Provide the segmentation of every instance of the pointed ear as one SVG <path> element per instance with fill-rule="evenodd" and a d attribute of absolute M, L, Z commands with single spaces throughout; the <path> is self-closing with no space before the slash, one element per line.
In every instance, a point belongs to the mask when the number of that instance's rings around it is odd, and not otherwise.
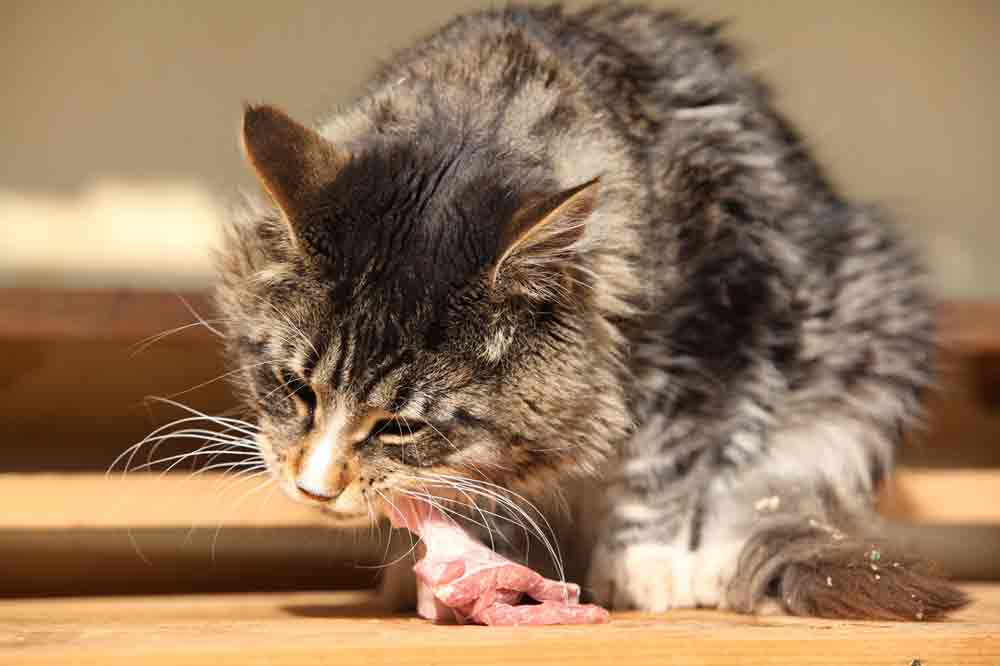
<path fill-rule="evenodd" d="M 243 146 L 248 159 L 262 185 L 295 229 L 296 213 L 308 207 L 315 194 L 334 179 L 346 160 L 334 146 L 317 132 L 298 123 L 278 108 L 269 105 L 249 106 L 245 110 L 242 132 Z"/>
<path fill-rule="evenodd" d="M 568 258 L 571 246 L 583 236 L 586 221 L 596 206 L 599 189 L 599 179 L 595 178 L 585 183 L 551 195 L 536 197 L 517 212 L 510 221 L 501 240 L 499 256 L 492 271 L 491 282 L 495 286 L 499 276 L 517 265 L 542 267 L 547 264 L 555 264 Z"/>

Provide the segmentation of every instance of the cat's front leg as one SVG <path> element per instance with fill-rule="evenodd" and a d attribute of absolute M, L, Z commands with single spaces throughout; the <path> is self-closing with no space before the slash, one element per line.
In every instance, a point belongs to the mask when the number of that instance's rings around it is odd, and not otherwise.
<path fill-rule="evenodd" d="M 596 603 L 615 609 L 636 609 L 651 612 L 661 612 L 674 608 L 724 606 L 723 593 L 734 576 L 742 544 L 738 539 L 715 534 L 712 543 L 704 543 L 700 523 L 704 509 L 696 500 L 697 494 L 672 493 L 668 496 L 647 496 L 622 488 L 610 489 L 605 520 L 592 551 L 586 590 L 593 596 Z M 694 485 L 678 479 L 679 486 L 690 487 Z"/>
<path fill-rule="evenodd" d="M 772 430 L 761 455 L 736 462 L 736 448 L 748 448 L 737 438 L 717 449 L 704 449 L 697 464 L 684 466 L 685 474 L 667 480 L 655 474 L 646 476 L 647 482 L 624 475 L 621 483 L 611 489 L 606 520 L 593 554 L 588 586 L 596 601 L 613 607 L 657 611 L 681 607 L 714 606 L 752 613 L 766 597 L 773 597 L 787 613 L 852 619 L 919 620 L 939 617 L 964 605 L 965 596 L 932 573 L 917 555 L 883 540 L 872 505 L 873 483 L 872 460 L 891 445 L 882 432 L 869 424 L 831 414 L 823 419 Z M 632 465 L 637 470 L 655 469 L 649 461 Z"/>

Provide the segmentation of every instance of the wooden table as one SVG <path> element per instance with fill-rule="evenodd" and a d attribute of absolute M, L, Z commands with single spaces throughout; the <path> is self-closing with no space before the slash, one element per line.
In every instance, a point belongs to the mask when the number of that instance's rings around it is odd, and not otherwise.
<path fill-rule="evenodd" d="M 778 664 L 805 666 L 815 664 L 923 666 L 1000 664 L 1000 586 L 967 586 L 977 603 L 950 622 L 930 623 L 843 622 L 770 616 L 748 617 L 709 611 L 679 611 L 661 615 L 622 613 L 606 626 L 505 628 L 436 626 L 414 618 L 385 616 L 369 592 L 330 592 L 124 597 L 0 601 L 0 664 L 23 666 L 66 664 L 276 665 L 459 664 L 550 664 L 554 663 L 643 665 Z"/>

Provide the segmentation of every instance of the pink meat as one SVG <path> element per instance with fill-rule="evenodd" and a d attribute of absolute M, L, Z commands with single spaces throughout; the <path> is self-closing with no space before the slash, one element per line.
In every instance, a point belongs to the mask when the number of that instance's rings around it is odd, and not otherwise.
<path fill-rule="evenodd" d="M 579 587 L 574 584 L 549 580 L 528 568 L 510 561 L 471 537 L 454 522 L 426 503 L 404 497 L 394 501 L 394 506 L 387 509 L 392 523 L 396 528 L 406 528 L 421 538 L 425 548 L 425 556 L 413 567 L 418 577 L 418 611 L 421 616 L 439 622 L 472 622 L 489 625 L 533 625 L 601 623 L 610 621 L 608 612 L 598 606 L 579 604 Z M 517 605 L 524 593 L 541 603 L 529 605 Z"/>

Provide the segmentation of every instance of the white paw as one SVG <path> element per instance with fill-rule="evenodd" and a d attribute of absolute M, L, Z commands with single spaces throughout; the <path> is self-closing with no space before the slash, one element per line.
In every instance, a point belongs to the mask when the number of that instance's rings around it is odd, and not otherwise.
<path fill-rule="evenodd" d="M 683 544 L 644 544 L 640 543 L 616 548 L 598 545 L 592 555 L 588 586 L 597 603 L 617 609 L 636 609 L 649 612 L 662 612 L 673 608 L 717 606 L 735 567 L 739 549 L 736 545 L 707 549 L 692 552 Z"/>
<path fill-rule="evenodd" d="M 671 546 L 652 544 L 636 544 L 614 549 L 599 544 L 593 552 L 588 580 L 588 586 L 598 604 L 617 609 L 636 609 L 653 612 L 661 612 L 677 606 L 674 591 L 676 549 Z"/>

